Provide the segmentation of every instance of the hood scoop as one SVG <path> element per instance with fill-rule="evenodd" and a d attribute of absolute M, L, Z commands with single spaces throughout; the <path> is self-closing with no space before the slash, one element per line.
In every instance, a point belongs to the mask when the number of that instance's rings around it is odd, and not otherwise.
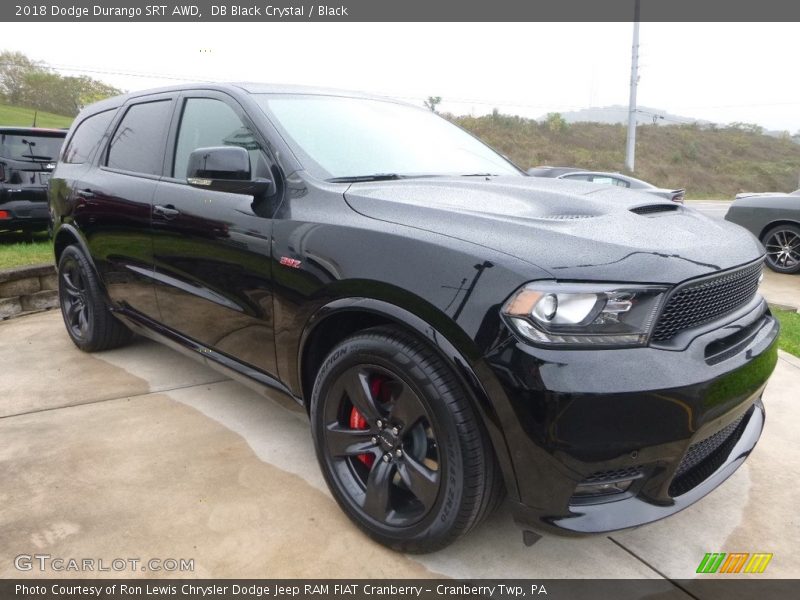
<path fill-rule="evenodd" d="M 674 212 L 678 210 L 679 206 L 678 204 L 656 204 L 652 205 L 646 205 L 635 207 L 630 209 L 631 212 L 641 215 L 648 215 L 669 212 Z"/>

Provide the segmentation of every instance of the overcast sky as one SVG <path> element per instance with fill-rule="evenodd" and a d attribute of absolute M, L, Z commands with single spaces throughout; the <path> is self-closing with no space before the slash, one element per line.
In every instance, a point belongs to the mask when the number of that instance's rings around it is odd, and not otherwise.
<path fill-rule="evenodd" d="M 256 81 L 328 86 L 361 90 L 420 101 L 431 94 L 443 97 L 442 109 L 459 114 L 484 114 L 497 106 L 501 111 L 535 118 L 549 112 L 628 103 L 632 31 L 631 23 L 401 24 L 359 23 L 111 23 L 24 23 L 3 27 L 0 49 L 20 51 L 50 64 L 64 74 L 79 74 L 75 69 L 127 90 L 145 89 L 181 79 L 211 81 Z M 640 71 L 639 104 L 690 117 L 722 123 L 744 121 L 794 133 L 800 129 L 800 78 L 797 74 L 799 24 L 684 24 L 642 23 L 640 34 Z"/>

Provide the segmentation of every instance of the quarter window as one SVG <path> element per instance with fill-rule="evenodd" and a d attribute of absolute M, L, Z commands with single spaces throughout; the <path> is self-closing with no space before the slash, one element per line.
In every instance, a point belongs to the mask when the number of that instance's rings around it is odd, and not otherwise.
<path fill-rule="evenodd" d="M 77 164 L 88 162 L 102 142 L 103 137 L 117 110 L 113 109 L 98 113 L 87 118 L 79 124 L 63 154 L 62 161 L 66 163 Z"/>
<path fill-rule="evenodd" d="M 106 165 L 110 167 L 138 173 L 157 175 L 162 173 L 163 153 L 164 144 L 171 108 L 171 101 L 165 100 L 132 105 L 128 110 L 111 138 Z"/>

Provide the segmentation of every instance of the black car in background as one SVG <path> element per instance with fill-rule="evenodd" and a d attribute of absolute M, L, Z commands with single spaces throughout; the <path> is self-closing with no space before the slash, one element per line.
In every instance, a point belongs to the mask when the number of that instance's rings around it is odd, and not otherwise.
<path fill-rule="evenodd" d="M 50 222 L 47 201 L 47 188 L 50 175 L 53 170 L 67 130 L 15 127 L 0 127 L 0 231 L 12 231 L 19 230 L 30 231 L 45 230 Z"/>
<path fill-rule="evenodd" d="M 776 362 L 778 325 L 758 291 L 764 248 L 745 230 L 647 194 L 578 182 L 530 178 L 481 142 L 430 111 L 390 100 L 343 92 L 248 84 L 182 86 L 115 97 L 84 109 L 72 127 L 50 186 L 61 307 L 68 334 L 82 351 L 99 351 L 124 344 L 134 331 L 164 342 L 270 395 L 290 397 L 308 410 L 318 461 L 334 497 L 351 519 L 373 538 L 395 549 L 419 552 L 439 549 L 475 527 L 508 493 L 516 520 L 536 527 L 566 533 L 602 532 L 650 522 L 680 511 L 713 490 L 741 465 L 759 439 L 765 415 L 760 398 Z"/>
<path fill-rule="evenodd" d="M 787 274 L 800 273 L 800 189 L 790 193 L 738 193 L 726 212 L 725 219 L 746 228 L 764 244 L 766 251 L 766 263 L 774 271 Z"/>

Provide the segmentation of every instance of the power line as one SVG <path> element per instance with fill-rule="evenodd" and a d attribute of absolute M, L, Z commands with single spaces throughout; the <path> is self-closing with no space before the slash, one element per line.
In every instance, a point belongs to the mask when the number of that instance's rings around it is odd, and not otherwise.
<path fill-rule="evenodd" d="M 57 65 L 44 63 L 43 67 L 55 70 L 81 73 L 119 76 L 192 82 L 211 83 L 221 83 L 227 80 L 216 78 L 187 77 L 174 74 L 167 74 L 80 67 L 71 65 Z M 556 105 L 564 110 L 579 110 L 587 107 L 584 105 L 555 102 L 543 103 L 527 103 L 508 100 L 490 100 L 463 98 L 454 98 L 444 97 L 442 103 L 451 104 L 489 106 L 495 107 L 502 106 L 518 108 L 551 109 Z M 800 100 L 796 101 L 710 105 L 674 106 L 670 110 L 704 110 L 734 108 L 755 108 L 777 106 L 795 106 L 800 105 Z M 426 97 L 391 94 L 384 94 L 390 97 L 403 100 L 424 101 Z M 679 123 L 690 123 L 696 121 L 689 119 L 682 121 L 664 116 L 664 120 Z M 620 107 L 588 107 L 588 108 L 602 108 L 608 110 L 623 111 L 627 113 L 627 109 Z M 0 66 L 17 66 L 16 63 L 2 62 Z"/>

